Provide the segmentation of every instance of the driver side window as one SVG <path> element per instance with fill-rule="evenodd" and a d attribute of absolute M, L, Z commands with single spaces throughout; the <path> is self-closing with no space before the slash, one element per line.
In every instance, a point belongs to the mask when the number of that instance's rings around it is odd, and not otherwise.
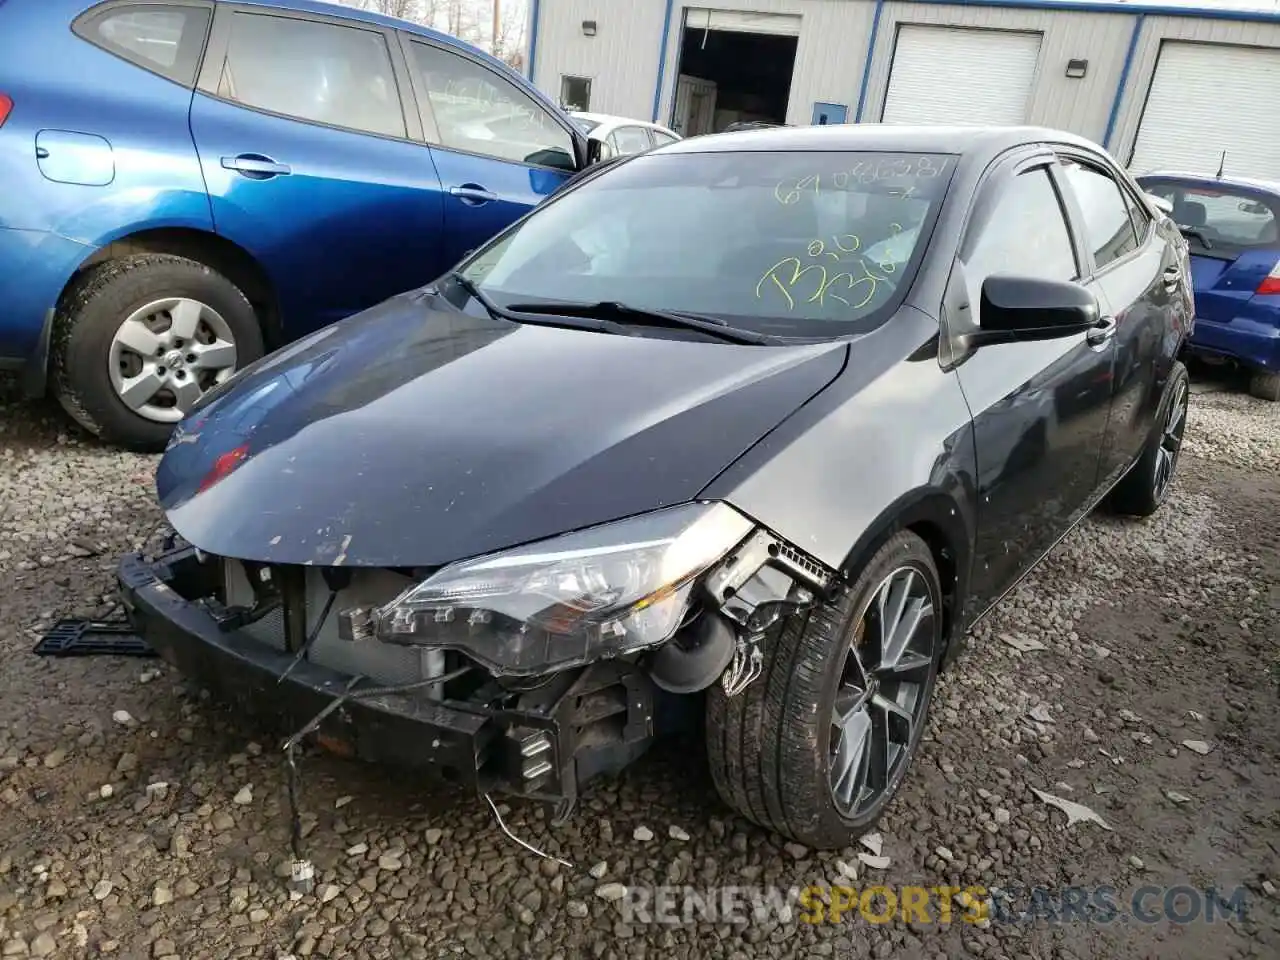
<path fill-rule="evenodd" d="M 999 273 L 1049 280 L 1069 281 L 1078 278 L 1079 273 L 1072 244 L 1059 198 L 1045 168 L 1038 167 L 1019 174 L 1004 185 L 999 198 L 979 232 L 970 242 L 964 259 L 968 280 L 979 288 L 988 276 Z"/>
<path fill-rule="evenodd" d="M 413 64 L 421 90 L 426 95 L 439 132 L 439 145 L 501 160 L 560 169 L 574 169 L 574 146 L 569 132 L 554 120 L 544 108 L 506 80 L 483 66 L 451 52 L 416 41 L 411 43 Z"/>

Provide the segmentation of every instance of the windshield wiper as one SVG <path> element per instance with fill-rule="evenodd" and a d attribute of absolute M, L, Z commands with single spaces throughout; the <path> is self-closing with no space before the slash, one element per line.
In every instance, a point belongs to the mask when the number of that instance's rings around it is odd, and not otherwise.
<path fill-rule="evenodd" d="M 644 326 L 673 329 L 687 329 L 699 331 L 728 342 L 754 345 L 777 344 L 779 340 L 769 335 L 731 326 L 719 319 L 699 314 L 645 309 L 614 301 L 607 301 L 591 304 L 565 301 L 530 304 L 513 304 L 507 309 L 518 314 L 552 314 L 560 316 L 608 319 L 620 325 Z"/>
<path fill-rule="evenodd" d="M 522 324 L 529 323 L 607 333 L 613 332 L 604 321 L 587 317 L 576 317 L 570 316 L 560 320 L 539 317 L 521 316 L 509 309 L 504 309 L 479 289 L 475 283 L 457 271 L 448 274 L 450 280 L 475 300 L 494 318 Z"/>

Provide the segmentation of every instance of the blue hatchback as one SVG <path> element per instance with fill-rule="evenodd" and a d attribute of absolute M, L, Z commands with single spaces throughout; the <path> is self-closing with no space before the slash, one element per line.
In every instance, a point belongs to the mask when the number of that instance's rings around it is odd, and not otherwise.
<path fill-rule="evenodd" d="M 1156 172 L 1136 178 L 1146 191 L 1173 204 L 1173 218 L 1189 241 L 1197 321 L 1188 349 L 1209 359 L 1230 359 L 1252 371 L 1251 392 L 1257 397 L 1280 402 L 1280 183 L 1230 177 L 1223 178 Z"/>
<path fill-rule="evenodd" d="M 466 253 L 532 208 L 588 163 L 586 140 L 562 111 L 501 62 L 456 40 L 417 25 L 309 0 L 105 0 L 0 0 L 0 369 L 20 370 L 33 395 L 51 387 L 78 422 L 109 440 L 142 449 L 161 448 L 174 425 L 203 392 L 277 345 L 434 279 Z"/>

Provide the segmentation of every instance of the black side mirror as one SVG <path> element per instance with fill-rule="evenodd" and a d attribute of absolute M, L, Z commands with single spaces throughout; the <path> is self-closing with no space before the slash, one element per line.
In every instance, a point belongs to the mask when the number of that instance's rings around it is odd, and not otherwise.
<path fill-rule="evenodd" d="M 594 165 L 614 158 L 614 152 L 608 143 L 603 140 L 592 137 L 588 137 L 588 146 L 587 150 L 588 166 Z"/>
<path fill-rule="evenodd" d="M 1086 288 L 1077 283 L 998 275 L 987 278 L 982 287 L 978 330 L 965 335 L 966 345 L 971 348 L 1002 343 L 1056 339 L 1083 333 L 1100 324 L 1101 314 L 1097 300 Z"/>

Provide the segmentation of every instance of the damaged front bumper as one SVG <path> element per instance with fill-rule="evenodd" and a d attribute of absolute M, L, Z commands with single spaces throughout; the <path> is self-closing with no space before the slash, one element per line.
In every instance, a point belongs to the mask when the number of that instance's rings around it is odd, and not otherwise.
<path fill-rule="evenodd" d="M 449 685 L 428 694 L 421 684 L 391 684 L 357 677 L 299 657 L 296 648 L 274 649 L 246 630 L 244 611 L 230 611 L 217 600 L 220 561 L 185 546 L 149 560 L 139 553 L 123 556 L 117 572 L 122 599 L 135 630 L 162 658 L 225 702 L 284 727 L 287 734 L 314 726 L 314 737 L 323 748 L 340 755 L 409 768 L 480 793 L 505 793 L 545 801 L 568 813 L 582 784 L 598 774 L 617 771 L 644 752 L 655 733 L 655 700 L 664 696 L 644 674 L 625 661 L 609 661 L 554 675 L 532 689 L 504 689 L 478 668 L 451 693 Z"/>

